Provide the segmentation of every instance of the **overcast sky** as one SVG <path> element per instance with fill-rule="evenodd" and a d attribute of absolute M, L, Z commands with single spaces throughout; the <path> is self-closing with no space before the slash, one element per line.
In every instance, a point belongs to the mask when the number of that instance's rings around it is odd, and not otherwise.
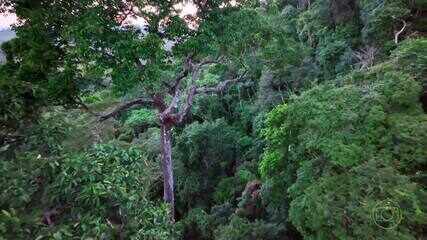
<path fill-rule="evenodd" d="M 13 15 L 8 15 L 0 14 L 0 30 L 5 29 L 10 27 L 10 25 L 16 21 L 16 17 Z"/>

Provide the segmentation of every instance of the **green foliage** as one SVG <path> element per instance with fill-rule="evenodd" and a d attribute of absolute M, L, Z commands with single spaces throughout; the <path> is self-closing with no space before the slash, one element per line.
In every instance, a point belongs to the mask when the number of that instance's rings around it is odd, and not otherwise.
<path fill-rule="evenodd" d="M 238 198 L 243 190 L 246 183 L 255 180 L 258 176 L 257 177 L 255 166 L 253 166 L 255 162 L 245 162 L 236 168 L 235 175 L 231 177 L 223 177 L 218 183 L 213 194 L 213 199 L 216 205 L 220 205 L 228 203 L 233 203 L 237 202 Z"/>
<path fill-rule="evenodd" d="M 184 239 L 213 239 L 213 233 L 212 231 L 214 227 L 213 224 L 213 218 L 201 208 L 194 208 L 189 211 L 187 215 L 179 224 L 181 224 L 183 229 L 183 235 Z"/>
<path fill-rule="evenodd" d="M 2 46 L 8 61 L 0 70 L 0 239 L 204 239 L 209 240 L 350 239 L 421 239 L 425 234 L 426 211 L 427 119 L 419 101 L 425 98 L 427 56 L 423 22 L 424 1 L 388 0 L 341 0 L 229 1 L 225 0 L 195 1 L 197 12 L 195 16 L 181 18 L 175 8 L 184 1 L 153 0 L 133 1 L 129 19 L 134 15 L 147 21 L 143 30 L 119 23 L 130 8 L 129 2 L 110 0 L 53 1 L 7 0 L 0 7 L 11 6 L 22 22 L 15 28 L 18 37 Z M 197 79 L 183 78 L 180 86 L 212 86 L 245 70 L 245 82 L 217 95 L 198 96 L 183 124 L 172 128 L 173 157 L 176 186 L 176 224 L 169 221 L 169 206 L 161 204 L 163 191 L 160 166 L 161 156 L 160 130 L 157 113 L 147 108 L 133 108 L 117 115 L 116 121 L 99 122 L 99 113 L 110 110 L 123 101 L 138 97 L 163 98 L 168 105 L 167 88 L 181 71 L 189 55 L 194 63 L 220 57 L 221 62 L 202 69 Z M 394 205 L 393 222 L 377 215 L 379 209 L 390 210 L 389 204 Z M 402 28 L 403 20 L 408 24 L 395 44 L 393 40 L 396 32 Z M 176 104 L 179 109 L 186 102 L 185 92 Z M 74 108 L 82 102 L 88 107 L 87 112 Z"/>
<path fill-rule="evenodd" d="M 329 239 L 335 237 L 339 239 L 358 239 L 370 237 L 377 239 L 417 239 L 416 229 L 421 229 L 421 225 L 426 218 L 423 205 L 426 194 L 422 192 L 421 187 L 411 182 L 409 178 L 401 175 L 391 167 L 384 167 L 384 163 L 380 160 L 375 160 L 364 163 L 348 172 L 318 178 L 315 184 L 308 185 L 303 194 L 301 194 L 292 201 L 290 211 L 290 220 L 307 239 Z M 387 201 L 397 203 L 399 207 L 398 211 L 403 217 L 396 219 L 398 226 L 385 230 L 380 227 L 390 227 L 383 224 L 372 214 Z M 299 174 L 309 174 L 310 166 L 304 166 L 299 170 Z M 291 195 L 302 190 L 291 188 Z M 311 166 L 312 170 L 317 169 Z"/>
<path fill-rule="evenodd" d="M 140 145 L 142 150 L 150 158 L 148 159 L 152 159 L 160 157 L 161 150 L 160 141 L 160 129 L 158 128 L 148 128 L 148 129 L 143 132 L 143 133 L 139 134 L 138 139 L 136 139 L 135 144 L 136 144 Z"/>
<path fill-rule="evenodd" d="M 19 165 L 13 164 L 14 168 L 3 169 L 6 173 L 16 175 L 19 170 L 23 176 L 16 179 L 5 189 L 9 196 L 2 196 L 2 208 L 6 209 L 19 207 L 23 206 L 36 196 L 36 191 L 42 191 L 39 187 L 43 185 L 43 194 L 48 194 L 41 199 L 42 203 L 60 210 L 54 215 L 56 228 L 46 231 L 41 223 L 37 223 L 39 227 L 31 230 L 31 234 L 38 234 L 45 237 L 60 234 L 57 232 L 67 228 L 70 236 L 87 238 L 88 237 L 107 237 L 116 234 L 127 236 L 131 239 L 170 239 L 174 234 L 169 226 L 168 207 L 149 201 L 147 194 L 150 186 L 158 176 L 158 168 L 157 163 L 145 160 L 141 152 L 134 148 L 125 149 L 112 145 L 97 145 L 90 151 L 84 154 L 66 156 L 62 159 L 52 162 L 53 159 L 45 159 L 35 158 L 39 161 L 27 161 L 31 163 L 43 162 L 48 167 L 55 169 L 55 174 L 49 174 L 39 166 L 22 166 L 16 169 Z M 20 200 L 12 205 L 5 205 L 10 198 Z M 6 218 L 1 224 L 8 224 L 10 218 Z M 29 222 L 24 222 L 24 229 L 28 228 Z M 36 182 L 32 179 L 38 179 L 44 182 Z M 23 172 L 24 169 L 32 172 L 28 173 Z M 22 216 L 18 216 L 20 222 Z M 10 229 L 6 233 L 14 230 Z M 45 181 L 49 179 L 50 183 Z"/>
<path fill-rule="evenodd" d="M 225 180 L 224 178 L 231 175 L 234 168 L 243 163 L 244 145 L 240 142 L 244 138 L 242 134 L 234 128 L 229 126 L 222 118 L 212 122 L 194 123 L 186 127 L 181 135 L 178 137 L 175 149 L 177 162 L 177 183 L 178 195 L 183 204 L 182 208 L 197 206 L 203 207 L 209 205 L 214 198 L 219 202 L 223 202 L 225 196 L 232 196 L 240 188 L 242 183 L 236 184 L 240 181 L 235 181 L 233 187 L 231 183 L 234 179 Z M 217 191 L 213 194 L 214 190 L 219 183 Z"/>
<path fill-rule="evenodd" d="M 424 83 L 427 75 L 427 69 L 426 71 L 427 61 L 427 39 L 423 38 L 419 38 L 417 39 L 413 39 L 407 40 L 403 42 L 393 51 L 392 56 L 400 70 L 411 74 Z"/>
<path fill-rule="evenodd" d="M 8 121 L 16 121 L 14 129 L 18 128 L 22 118 L 37 117 L 38 110 L 43 106 L 53 104 L 75 105 L 76 98 L 80 91 L 82 86 L 87 86 L 86 78 L 78 71 L 78 65 L 73 57 L 68 55 L 66 50 L 70 43 L 64 34 L 70 25 L 76 24 L 78 19 L 88 11 L 93 13 L 98 8 L 93 0 L 58 2 L 47 4 L 37 1 L 23 0 L 25 1 L 5 0 L 6 4 L 10 4 L 20 20 L 23 20 L 15 30 L 17 37 L 2 46 L 8 59 L 6 64 L 0 67 L 0 83 L 1 101 L 8 105 L 2 105 L 2 118 Z M 118 10 L 117 6 L 121 4 L 116 1 L 104 1 L 104 6 L 109 12 L 109 19 L 114 18 Z M 16 108 L 8 108 L 12 103 Z"/>
<path fill-rule="evenodd" d="M 331 74 L 329 75 L 324 75 L 325 79 L 330 78 L 333 74 L 342 72 L 349 69 L 348 65 L 351 64 L 351 57 L 347 56 L 351 53 L 351 47 L 355 44 L 351 42 L 354 38 L 355 29 L 356 27 L 352 25 L 340 25 L 335 28 L 334 31 L 329 31 L 327 30 L 318 32 L 319 37 L 319 41 L 316 52 L 317 56 L 317 60 L 322 68 L 324 74 Z"/>
<path fill-rule="evenodd" d="M 27 153 L 14 160 L 12 159 L 2 160 L 0 163 L 0 172 L 2 173 L 0 179 L 1 184 L 0 205 L 0 209 L 18 208 L 24 206 L 30 202 L 33 194 L 38 190 L 40 182 L 45 174 L 51 172 L 50 168 L 55 168 L 55 164 L 52 160 L 51 164 L 39 155 L 34 153 Z"/>
<path fill-rule="evenodd" d="M 240 189 L 236 189 L 236 180 L 232 177 L 228 178 L 223 178 L 218 184 L 214 193 L 213 197 L 215 202 L 219 204 L 224 203 L 228 201 L 230 201 L 230 199 L 234 199 L 236 195 L 236 192 Z"/>
<path fill-rule="evenodd" d="M 279 237 L 278 230 L 276 226 L 273 224 L 266 223 L 262 221 L 249 222 L 248 220 L 241 218 L 237 217 L 233 217 L 230 222 L 230 224 L 219 228 L 215 231 L 216 238 L 214 239 L 221 240 L 256 240 L 260 239 L 267 240 L 284 239 Z"/>
<path fill-rule="evenodd" d="M 93 238 L 114 238 L 120 236 L 132 239 L 173 239 L 175 233 L 170 224 L 167 206 L 151 200 L 149 195 L 152 187 L 159 177 L 160 173 L 157 159 L 150 158 L 135 147 L 124 147 L 116 143 L 96 145 L 90 148 L 94 131 L 99 131 L 102 137 L 109 131 L 104 128 L 98 129 L 93 127 L 89 116 L 78 111 L 55 108 L 42 115 L 38 124 L 29 127 L 25 132 L 28 136 L 25 148 L 18 148 L 16 156 L 3 154 L 0 163 L 0 180 L 1 184 L 0 207 L 3 213 L 0 217 L 1 235 L 7 237 L 47 239 Z M 48 217 L 52 222 L 53 226 L 47 226 Z"/>
<path fill-rule="evenodd" d="M 259 169 L 261 176 L 265 176 L 272 175 L 271 173 L 278 169 L 280 163 L 280 159 L 282 158 L 280 153 L 276 151 L 270 151 L 272 152 L 267 152 L 263 157 L 263 159 L 261 163 L 260 164 Z"/>
<path fill-rule="evenodd" d="M 344 78 L 347 84 L 339 87 L 327 84 L 321 85 L 290 99 L 288 103 L 280 106 L 270 113 L 264 134 L 270 145 L 260 164 L 260 172 L 266 178 L 271 178 L 276 185 L 280 185 L 280 177 L 292 180 L 285 185 L 291 197 L 290 208 L 290 220 L 306 239 L 365 239 L 371 237 L 378 239 L 415 239 L 420 235 L 419 229 L 426 216 L 422 201 L 425 197 L 425 192 L 411 177 L 426 164 L 427 153 L 422 146 L 427 143 L 427 135 L 416 131 L 427 127 L 427 120 L 418 102 L 421 86 L 411 75 L 394 70 L 398 68 L 391 64 L 382 64 L 367 72 L 357 71 Z M 398 204 L 403 218 L 398 227 L 386 232 L 374 222 L 371 214 L 376 204 L 387 199 Z M 421 60 L 415 59 L 414 64 Z"/>
<path fill-rule="evenodd" d="M 30 128 L 22 130 L 28 137 L 27 145 L 44 155 L 62 154 L 65 152 L 81 151 L 90 147 L 92 143 L 101 142 L 112 138 L 114 128 L 109 124 L 100 125 L 92 114 L 73 109 L 65 109 L 61 107 L 53 107 L 41 114 L 37 123 L 32 125 Z"/>
<path fill-rule="evenodd" d="M 14 209 L 5 210 L 3 209 L 1 210 L 0 219 L 0 238 L 1 240 L 5 240 L 18 237 L 23 237 L 25 234 L 25 229 L 23 226 L 22 221 L 19 217 Z"/>
<path fill-rule="evenodd" d="M 137 127 L 143 125 L 152 125 L 156 123 L 157 121 L 156 113 L 152 110 L 143 108 L 144 109 L 135 110 L 131 111 L 124 124 L 131 127 Z"/>
<path fill-rule="evenodd" d="M 111 94 L 112 93 L 107 90 L 102 90 L 104 91 L 99 91 L 89 94 L 85 95 L 82 97 L 82 101 L 87 104 L 95 104 L 104 102 Z"/>
<path fill-rule="evenodd" d="M 321 31 L 327 29 L 328 24 L 327 20 L 328 12 L 328 7 L 326 1 L 315 1 L 312 6 L 310 6 L 307 10 L 302 12 L 298 17 L 298 22 L 297 20 L 299 38 L 304 41 L 308 42 L 313 47 L 316 42 L 316 33 Z"/>
<path fill-rule="evenodd" d="M 410 11 L 410 6 L 409 1 L 401 0 L 395 0 L 387 1 L 383 0 L 375 1 L 364 0 L 360 2 L 361 14 L 361 18 L 363 22 L 364 26 L 362 32 L 363 39 L 366 43 L 371 44 L 378 44 L 382 45 L 391 42 L 393 38 L 393 27 L 402 25 L 401 20 L 403 20 L 409 15 Z"/>
<path fill-rule="evenodd" d="M 344 1 L 340 4 L 333 0 L 326 1 L 316 1 L 310 5 L 308 9 L 299 15 L 297 21 L 299 38 L 310 46 L 315 47 L 316 60 L 320 67 L 324 79 L 331 79 L 335 74 L 345 72 L 351 69 L 348 67 L 352 64 L 351 49 L 359 45 L 359 29 L 357 16 L 358 12 L 356 7 L 352 5 L 352 1 Z"/>

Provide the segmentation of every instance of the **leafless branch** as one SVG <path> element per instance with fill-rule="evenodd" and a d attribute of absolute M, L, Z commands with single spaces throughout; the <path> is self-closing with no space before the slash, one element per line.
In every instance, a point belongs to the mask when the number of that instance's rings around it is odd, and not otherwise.
<path fill-rule="evenodd" d="M 187 96 L 185 104 L 179 112 L 178 114 L 177 121 L 179 123 L 181 123 L 190 110 L 193 103 L 194 97 L 196 93 L 196 86 L 192 85 L 194 86 L 191 86 L 187 94 Z"/>
<path fill-rule="evenodd" d="M 175 93 L 173 97 L 171 102 L 170 102 L 168 106 L 163 113 L 166 114 L 168 114 L 172 112 L 172 109 L 176 107 L 178 103 L 178 101 L 181 95 L 181 92 L 179 88 L 176 88 Z"/>
<path fill-rule="evenodd" d="M 352 55 L 353 58 L 357 61 L 355 65 L 359 67 L 360 70 L 364 70 L 370 68 L 375 63 L 375 59 L 378 53 L 378 49 L 375 47 L 371 46 L 367 46 L 363 48 L 354 52 Z"/>
<path fill-rule="evenodd" d="M 104 121 L 110 118 L 115 117 L 124 111 L 129 109 L 135 106 L 152 105 L 154 104 L 154 101 L 152 99 L 142 98 L 138 98 L 133 100 L 132 101 L 126 102 L 118 106 L 112 111 L 99 117 L 99 118 L 100 121 Z"/>
<path fill-rule="evenodd" d="M 207 65 L 219 63 L 221 60 L 221 58 L 215 59 L 210 59 L 210 58 L 202 60 L 201 62 L 196 64 L 192 62 L 191 56 L 187 58 L 185 64 L 181 73 L 173 80 L 174 84 L 174 85 L 169 87 L 169 93 L 172 94 L 173 92 L 173 96 L 172 100 L 166 109 L 163 113 L 165 115 L 169 114 L 173 111 L 171 110 L 178 105 L 178 102 L 181 96 L 180 83 L 181 85 L 182 80 L 190 74 L 191 74 L 191 86 L 193 86 L 195 81 L 198 79 L 202 67 Z M 191 90 L 190 88 L 188 94 L 190 94 Z"/>
<path fill-rule="evenodd" d="M 171 112 L 172 110 L 177 104 L 180 97 L 181 92 L 180 89 L 181 80 L 188 76 L 189 72 L 191 67 L 187 66 L 184 66 L 184 68 L 173 81 L 174 83 L 174 85 L 170 87 L 169 92 L 171 94 L 173 94 L 173 97 L 171 102 L 164 112 L 164 114 L 167 114 Z"/>
<path fill-rule="evenodd" d="M 398 44 L 398 42 L 400 34 L 402 34 L 404 31 L 407 25 L 406 21 L 402 20 L 401 21 L 403 24 L 402 28 L 398 31 L 395 33 L 394 40 L 395 44 Z"/>
<path fill-rule="evenodd" d="M 205 59 L 198 63 L 192 63 L 192 56 L 188 56 L 180 73 L 172 80 L 172 84 L 165 82 L 163 84 L 168 87 L 168 93 L 174 96 L 171 101 L 166 107 L 163 96 L 155 96 L 151 99 L 139 98 L 122 104 L 118 106 L 112 111 L 99 117 L 100 121 L 104 121 L 120 114 L 120 113 L 138 105 L 154 105 L 160 112 L 160 116 L 175 116 L 178 122 L 182 122 L 182 121 L 188 113 L 193 103 L 194 96 L 198 93 L 221 92 L 225 90 L 232 83 L 241 81 L 245 74 L 237 78 L 224 81 L 213 87 L 208 87 L 196 88 L 195 82 L 198 78 L 203 66 L 220 63 L 222 60 L 221 58 L 213 59 Z M 179 112 L 175 114 L 172 112 L 174 108 L 178 106 L 178 102 L 182 95 L 181 84 L 182 80 L 186 78 L 191 73 L 191 81 L 190 86 L 187 91 L 186 101 Z"/>

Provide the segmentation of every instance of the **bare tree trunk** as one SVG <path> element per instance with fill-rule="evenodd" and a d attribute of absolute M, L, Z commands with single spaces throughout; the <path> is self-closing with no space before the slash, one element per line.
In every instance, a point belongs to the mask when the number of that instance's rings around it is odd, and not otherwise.
<path fill-rule="evenodd" d="M 174 188 L 173 164 L 172 159 L 172 155 L 171 128 L 165 124 L 161 124 L 161 137 L 162 159 L 162 169 L 164 181 L 164 201 L 170 205 L 170 213 L 172 222 L 174 222 L 175 214 Z"/>

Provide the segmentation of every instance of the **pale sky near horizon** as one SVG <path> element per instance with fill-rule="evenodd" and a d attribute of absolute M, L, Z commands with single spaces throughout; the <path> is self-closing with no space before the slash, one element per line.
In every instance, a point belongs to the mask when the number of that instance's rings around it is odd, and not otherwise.
<path fill-rule="evenodd" d="M 10 27 L 10 25 L 16 22 L 16 16 L 11 14 L 6 15 L 4 14 L 0 14 L 0 30 L 5 29 L 11 28 Z"/>
<path fill-rule="evenodd" d="M 12 24 L 16 22 L 17 19 L 15 15 L 13 14 L 0 14 L 0 30 L 7 29 L 9 29 Z M 181 16 L 189 15 L 193 15 L 196 13 L 196 9 L 194 5 L 192 4 L 184 4 L 186 5 L 177 6 L 177 8 L 182 8 Z M 142 23 L 142 21 L 141 20 L 129 19 L 130 22 L 135 25 L 141 25 Z"/>

